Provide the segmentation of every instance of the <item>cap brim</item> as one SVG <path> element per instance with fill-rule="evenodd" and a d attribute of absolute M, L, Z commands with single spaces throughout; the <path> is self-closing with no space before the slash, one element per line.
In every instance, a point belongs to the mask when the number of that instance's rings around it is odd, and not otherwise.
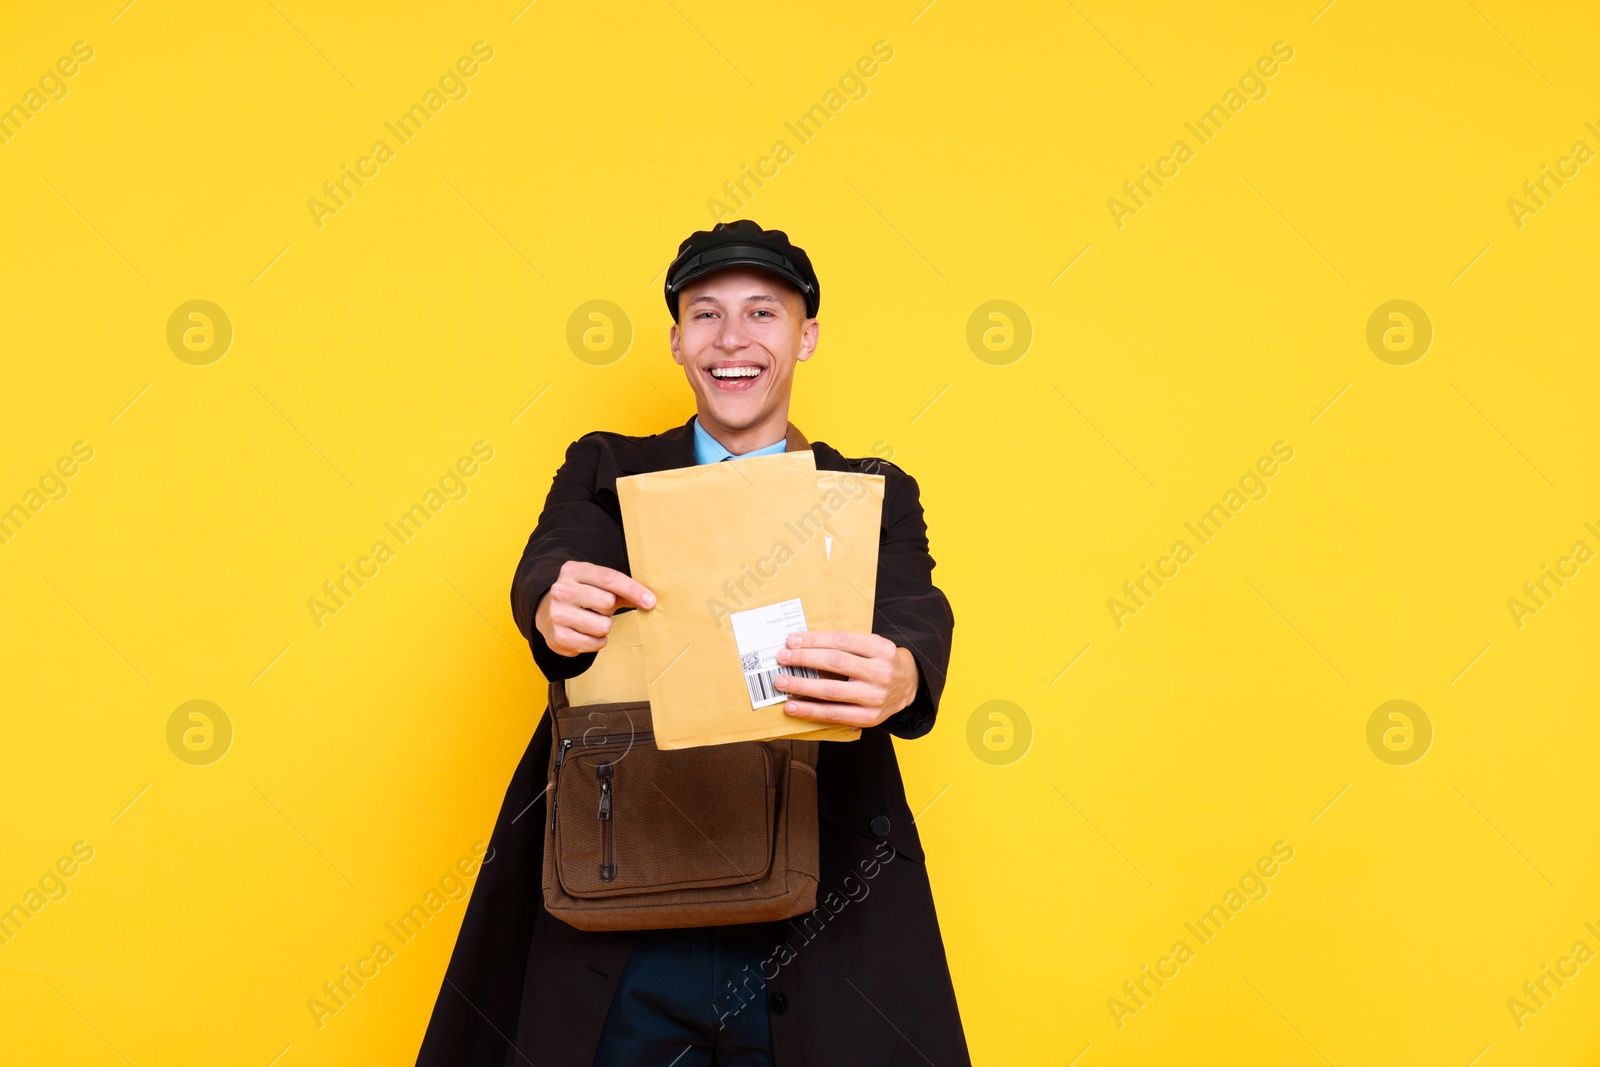
<path fill-rule="evenodd" d="M 667 291 L 675 299 L 685 286 L 714 272 L 733 267 L 749 267 L 763 270 L 781 277 L 801 293 L 808 309 L 814 296 L 813 288 L 783 256 L 766 248 L 751 245 L 729 244 L 708 250 L 692 258 L 667 280 Z"/>

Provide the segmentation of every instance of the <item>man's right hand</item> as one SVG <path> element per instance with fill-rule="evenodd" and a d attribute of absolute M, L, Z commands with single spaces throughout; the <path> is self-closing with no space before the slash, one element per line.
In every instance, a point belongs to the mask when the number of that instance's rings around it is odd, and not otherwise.
<path fill-rule="evenodd" d="M 558 579 L 540 601 L 534 617 L 534 625 L 552 651 L 559 655 L 570 657 L 604 648 L 612 624 L 611 617 L 619 604 L 627 603 L 646 610 L 656 605 L 655 594 L 627 575 L 612 568 L 571 560 L 563 564 Z"/>

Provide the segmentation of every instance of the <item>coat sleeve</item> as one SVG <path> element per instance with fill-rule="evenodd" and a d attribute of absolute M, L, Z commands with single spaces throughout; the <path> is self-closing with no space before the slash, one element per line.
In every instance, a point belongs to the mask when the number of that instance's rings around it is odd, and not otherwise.
<path fill-rule="evenodd" d="M 873 631 L 911 652 L 920 673 L 917 693 L 911 703 L 882 724 L 892 734 L 908 740 L 920 737 L 932 730 L 948 668 L 954 622 L 953 612 L 945 594 L 933 584 L 931 575 L 935 562 L 930 553 L 918 483 L 895 465 L 879 461 L 878 466 L 886 475 L 883 525 L 880 538 Z"/>
<path fill-rule="evenodd" d="M 534 625 L 534 616 L 541 600 L 558 578 L 562 565 L 571 559 L 628 571 L 626 548 L 620 521 L 604 507 L 596 495 L 597 473 L 605 451 L 601 437 L 592 433 L 571 444 L 555 477 L 537 524 L 529 540 L 516 571 L 511 592 L 511 605 L 516 624 L 529 643 L 536 664 L 548 680 L 568 679 L 585 672 L 598 654 L 590 652 L 568 657 L 554 652 Z"/>

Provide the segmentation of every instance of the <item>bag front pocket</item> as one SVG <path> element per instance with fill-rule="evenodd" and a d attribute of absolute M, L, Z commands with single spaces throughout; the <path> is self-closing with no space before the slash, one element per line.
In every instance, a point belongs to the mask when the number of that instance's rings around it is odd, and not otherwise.
<path fill-rule="evenodd" d="M 775 788 L 771 749 L 759 741 L 665 751 L 656 750 L 648 732 L 611 735 L 592 731 L 583 737 L 564 740 L 558 745 L 552 790 L 556 874 L 564 891 L 575 898 L 666 892 L 755 882 L 766 875 L 773 861 Z"/>

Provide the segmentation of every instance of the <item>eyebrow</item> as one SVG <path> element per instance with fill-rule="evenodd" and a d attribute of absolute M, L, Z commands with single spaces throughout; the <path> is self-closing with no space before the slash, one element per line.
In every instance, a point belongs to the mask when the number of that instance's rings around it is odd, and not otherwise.
<path fill-rule="evenodd" d="M 748 304 L 754 302 L 769 303 L 782 306 L 782 301 L 772 294 L 755 294 L 745 298 L 744 303 Z M 709 294 L 703 294 L 690 301 L 688 308 L 701 303 L 721 304 L 721 302 Z"/>

